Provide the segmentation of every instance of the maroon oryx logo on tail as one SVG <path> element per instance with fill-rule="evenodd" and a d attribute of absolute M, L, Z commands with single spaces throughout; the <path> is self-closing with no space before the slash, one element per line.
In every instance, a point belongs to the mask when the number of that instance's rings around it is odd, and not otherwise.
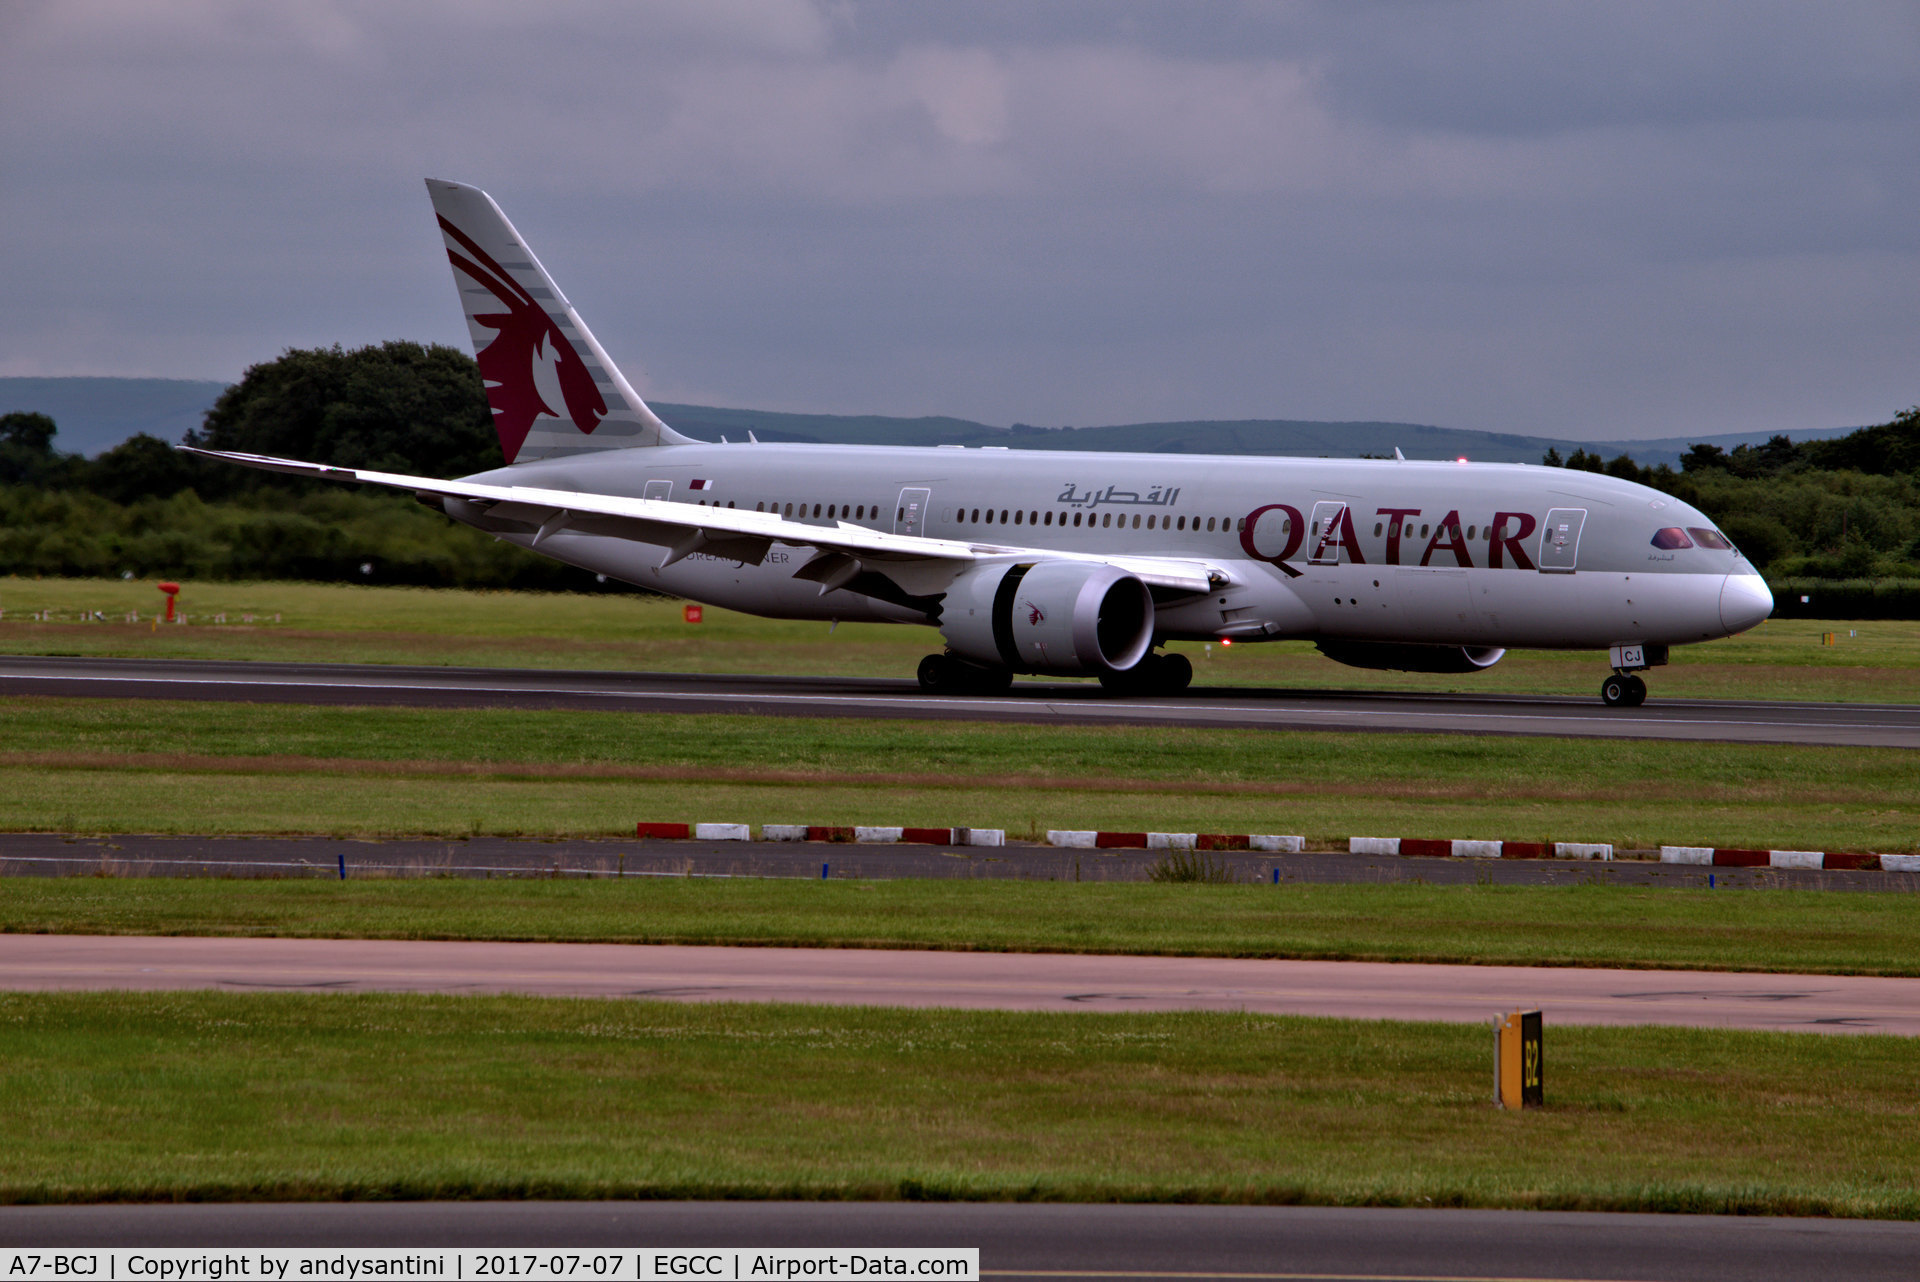
<path fill-rule="evenodd" d="M 453 266 L 488 290 L 504 305 L 506 311 L 473 315 L 478 322 L 496 331 L 496 337 L 476 354 L 507 463 L 513 463 L 538 414 L 570 418 L 583 433 L 592 433 L 606 414 L 607 406 L 580 356 L 535 299 L 520 286 L 502 266 L 443 216 L 439 218 L 440 227 L 472 256 L 471 260 L 450 248 L 448 254 Z M 539 384 L 557 385 L 566 412 L 548 404 Z"/>

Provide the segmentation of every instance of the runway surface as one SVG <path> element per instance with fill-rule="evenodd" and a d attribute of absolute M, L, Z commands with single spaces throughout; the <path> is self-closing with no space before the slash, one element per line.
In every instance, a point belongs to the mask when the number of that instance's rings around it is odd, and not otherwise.
<path fill-rule="evenodd" d="M 1094 955 L 442 941 L 24 935 L 0 935 L 0 988 L 27 991 L 212 989 L 237 992 L 415 992 L 876 1005 L 1041 1011 L 1221 1011 L 1476 1023 L 1517 1008 L 1540 1008 L 1550 1025 L 1661 1025 L 1765 1030 L 1920 1035 L 1920 978 Z"/>
<path fill-rule="evenodd" d="M 1453 695 L 1208 687 L 1164 698 L 1109 697 L 1095 683 L 1016 682 L 1011 694 L 996 696 L 931 696 L 904 680 L 170 660 L 10 657 L 0 660 L 0 694 L 458 707 L 501 707 L 866 718 L 927 718 L 1025 722 L 1247 727 L 1265 729 L 1470 733 L 1733 742 L 1920 747 L 1920 705 L 1868 705 L 1668 699 L 1655 695 L 1640 709 L 1609 709 L 1593 698 L 1504 695 Z"/>
<path fill-rule="evenodd" d="M 1920 1224 L 1835 1220 L 1360 1208 L 868 1203 L 475 1203 L 0 1207 L 0 1247 L 649 1247 L 978 1246 L 983 1277 L 1009 1279 L 1183 1279 L 1298 1280 L 1629 1279 L 1668 1282 L 1801 1282 L 1812 1277 L 1864 1282 L 1912 1278 L 1920 1267 Z"/>
<path fill-rule="evenodd" d="M 657 840 L 375 839 L 312 837 L 14 834 L 0 834 L 0 876 L 44 876 L 333 878 L 362 876 L 635 878 L 639 877 L 1038 880 L 1099 882 L 1147 880 L 1166 852 L 1139 850 L 1078 850 L 1016 844 L 999 847 Z M 1733 889 L 1745 888 L 1920 892 L 1920 876 L 1907 873 L 1687 866 L 1636 858 L 1611 861 L 1495 860 L 1355 855 L 1336 850 L 1297 853 L 1209 852 L 1242 882 L 1285 884 L 1577 885 L 1591 884 Z"/>

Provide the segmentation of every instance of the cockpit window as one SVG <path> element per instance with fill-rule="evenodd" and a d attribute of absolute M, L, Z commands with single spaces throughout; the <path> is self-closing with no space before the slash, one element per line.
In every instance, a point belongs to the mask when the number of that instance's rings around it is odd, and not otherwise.
<path fill-rule="evenodd" d="M 1667 527 L 1657 531 L 1651 541 L 1653 547 L 1664 550 L 1675 550 L 1693 547 L 1693 542 L 1689 539 L 1687 531 L 1677 527 Z"/>
<path fill-rule="evenodd" d="M 1716 550 L 1729 550 L 1733 547 L 1728 539 L 1716 530 L 1709 528 L 1688 527 L 1688 531 L 1699 546 Z"/>

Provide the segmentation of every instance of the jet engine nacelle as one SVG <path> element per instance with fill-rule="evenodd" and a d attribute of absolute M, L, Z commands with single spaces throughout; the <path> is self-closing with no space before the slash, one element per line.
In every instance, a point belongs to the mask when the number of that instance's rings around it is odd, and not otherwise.
<path fill-rule="evenodd" d="M 952 584 L 942 604 L 939 629 L 952 651 L 970 660 L 1000 668 L 1053 675 L 1096 675 L 1133 669 L 1150 648 L 1154 631 L 1154 608 L 1150 591 L 1140 579 L 1110 565 L 1069 561 L 1042 561 L 1034 563 L 992 564 L 971 568 Z"/>
<path fill-rule="evenodd" d="M 1323 640 L 1316 643 L 1321 653 L 1340 663 L 1362 668 L 1428 673 L 1465 673 L 1489 668 L 1505 656 L 1505 648 L 1473 647 L 1339 640 Z"/>

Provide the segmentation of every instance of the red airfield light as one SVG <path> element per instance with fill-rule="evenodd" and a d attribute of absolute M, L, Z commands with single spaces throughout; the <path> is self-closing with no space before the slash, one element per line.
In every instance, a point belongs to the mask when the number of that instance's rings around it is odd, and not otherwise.
<path fill-rule="evenodd" d="M 165 616 L 165 622 L 175 622 L 175 607 L 177 596 L 181 589 L 181 585 L 175 582 L 162 582 L 157 584 L 157 589 L 166 595 Z"/>
<path fill-rule="evenodd" d="M 683 609 L 683 620 L 689 624 L 699 624 L 703 622 L 703 606 L 696 604 L 686 604 Z"/>

